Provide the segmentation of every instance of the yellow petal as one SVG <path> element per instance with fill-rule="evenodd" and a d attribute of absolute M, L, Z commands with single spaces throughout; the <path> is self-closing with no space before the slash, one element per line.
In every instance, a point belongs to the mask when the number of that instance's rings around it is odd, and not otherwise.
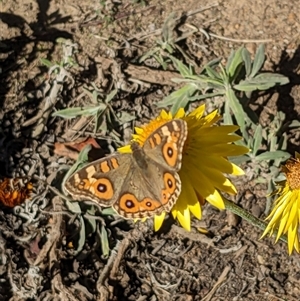
<path fill-rule="evenodd" d="M 205 104 L 204 104 L 202 105 L 201 105 L 190 113 L 188 116 L 189 118 L 190 116 L 193 117 L 193 116 L 199 119 L 202 117 L 205 111 Z"/>
<path fill-rule="evenodd" d="M 245 174 L 243 170 L 239 167 L 233 163 L 231 163 L 233 168 L 233 170 L 231 174 L 241 176 L 239 175 L 243 175 Z"/>
<path fill-rule="evenodd" d="M 188 231 L 190 231 L 190 212 L 188 208 L 186 208 L 182 211 L 177 210 L 177 218 L 179 222 L 184 229 Z"/>
<path fill-rule="evenodd" d="M 189 177 L 182 177 L 182 191 L 179 198 L 177 202 L 183 202 L 187 204 L 188 208 L 193 214 L 193 215 L 199 219 L 201 218 L 201 207 L 198 198 L 192 185 L 188 178 Z"/>
<path fill-rule="evenodd" d="M 165 218 L 166 212 L 163 212 L 159 215 L 155 215 L 154 218 L 154 230 L 157 231 L 160 229 Z"/>
<path fill-rule="evenodd" d="M 185 116 L 185 112 L 183 108 L 180 108 L 175 115 L 174 118 L 183 118 Z"/>
<path fill-rule="evenodd" d="M 223 200 L 221 196 L 217 190 L 215 190 L 214 193 L 207 197 L 206 199 L 209 203 L 218 208 L 222 210 L 223 209 L 225 209 L 225 205 Z"/>
<path fill-rule="evenodd" d="M 289 228 L 288 235 L 288 251 L 290 256 L 293 250 L 293 247 L 295 243 L 295 240 L 297 236 L 297 232 L 298 228 L 296 223 L 294 222 L 292 226 Z"/>

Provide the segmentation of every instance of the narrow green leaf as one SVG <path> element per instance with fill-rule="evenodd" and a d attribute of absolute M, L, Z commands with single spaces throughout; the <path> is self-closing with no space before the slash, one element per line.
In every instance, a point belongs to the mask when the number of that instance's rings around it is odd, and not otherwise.
<path fill-rule="evenodd" d="M 50 68 L 51 67 L 55 64 L 53 63 L 47 59 L 43 58 L 40 59 L 40 60 L 43 65 L 45 65 L 45 66 Z"/>
<path fill-rule="evenodd" d="M 233 124 L 233 120 L 231 114 L 230 108 L 229 101 L 225 101 L 224 106 L 224 112 L 223 116 L 224 124 Z"/>
<path fill-rule="evenodd" d="M 168 65 L 165 61 L 161 54 L 159 52 L 158 54 L 154 54 L 153 56 L 158 63 L 162 66 L 163 70 L 167 70 Z"/>
<path fill-rule="evenodd" d="M 105 133 L 106 133 L 107 127 L 106 116 L 108 115 L 105 115 L 106 111 L 107 110 L 102 110 L 104 111 L 98 111 L 96 114 L 95 122 L 94 133 L 97 133 L 103 124 L 105 125 L 105 129 L 102 128 L 102 132 Z"/>
<path fill-rule="evenodd" d="M 170 110 L 173 116 L 174 115 L 178 112 L 178 111 L 181 107 L 182 108 L 186 109 L 187 106 L 190 101 L 189 98 L 185 98 L 180 101 L 180 102 L 178 101 L 174 103 Z"/>
<path fill-rule="evenodd" d="M 93 218 L 86 218 L 86 222 L 88 223 L 91 228 L 91 231 L 88 232 L 95 233 L 97 229 L 97 220 Z M 86 212 L 91 216 L 95 216 L 95 206 L 90 206 L 88 210 Z"/>
<path fill-rule="evenodd" d="M 85 225 L 84 220 L 82 216 L 79 216 L 80 222 L 80 226 L 79 239 L 77 248 L 74 255 L 76 255 L 81 252 L 84 246 L 86 240 L 85 229 Z"/>
<path fill-rule="evenodd" d="M 268 83 L 270 84 L 263 83 L 257 84 L 259 83 L 242 83 L 240 84 L 232 86 L 235 87 L 233 88 L 239 91 L 249 92 L 257 90 L 264 91 L 269 89 L 274 86 L 276 85 L 274 84 Z"/>
<path fill-rule="evenodd" d="M 251 158 L 250 157 L 246 155 L 241 155 L 243 156 L 231 157 L 228 158 L 230 161 L 231 162 L 237 165 L 241 165 L 243 163 L 250 162 L 251 160 Z"/>
<path fill-rule="evenodd" d="M 233 79 L 236 77 L 238 68 L 243 62 L 242 53 L 243 47 L 241 47 L 235 52 L 232 53 L 226 65 L 226 72 L 228 76 L 232 79 Z"/>
<path fill-rule="evenodd" d="M 140 63 L 141 63 L 147 59 L 147 58 L 152 57 L 155 53 L 159 51 L 159 48 L 157 47 L 149 51 L 142 56 L 140 57 L 139 62 Z"/>
<path fill-rule="evenodd" d="M 114 98 L 118 91 L 119 90 L 115 89 L 113 90 L 107 95 L 105 99 L 105 103 L 107 103 L 107 104 Z"/>
<path fill-rule="evenodd" d="M 267 148 L 271 151 L 275 151 L 277 148 L 277 138 L 278 137 L 274 136 L 269 137 L 271 136 L 268 137 L 269 143 L 269 147 Z"/>
<path fill-rule="evenodd" d="M 67 172 L 63 179 L 61 187 L 65 195 L 68 195 L 68 193 L 65 189 L 65 183 L 70 176 L 77 170 L 81 168 L 87 161 L 88 163 L 88 154 L 92 147 L 91 145 L 88 145 L 84 147 L 79 154 L 77 160 Z"/>
<path fill-rule="evenodd" d="M 109 248 L 109 244 L 108 237 L 106 229 L 104 225 L 102 225 L 101 228 L 101 245 L 102 253 L 104 257 L 107 257 L 109 254 L 110 249 Z"/>
<path fill-rule="evenodd" d="M 283 85 L 288 83 L 289 79 L 283 75 L 270 73 L 263 73 L 258 75 L 254 78 L 249 78 L 243 81 L 242 81 L 238 84 L 233 86 L 234 89 L 241 91 L 266 90 L 276 85 Z"/>
<path fill-rule="evenodd" d="M 264 63 L 265 59 L 264 48 L 264 44 L 261 44 L 258 49 L 255 56 L 253 63 L 252 70 L 250 76 L 250 78 L 255 76 L 259 71 L 262 67 Z"/>
<path fill-rule="evenodd" d="M 250 152 L 249 156 L 252 156 L 252 149 L 254 142 L 253 143 L 254 140 L 252 136 L 249 136 L 247 142 L 247 146 L 250 150 Z"/>
<path fill-rule="evenodd" d="M 190 96 L 194 94 L 197 89 L 196 88 L 194 85 L 186 85 L 180 89 L 176 91 L 175 91 L 161 101 L 156 104 L 159 107 L 166 107 L 175 103 L 181 103 L 184 99 L 188 99 Z"/>
<path fill-rule="evenodd" d="M 82 214 L 82 211 L 80 206 L 78 202 L 76 201 L 77 202 L 71 201 L 65 201 L 65 205 L 67 206 L 68 210 L 69 210 L 74 214 Z"/>
<path fill-rule="evenodd" d="M 81 107 L 69 108 L 57 111 L 52 113 L 52 116 L 56 116 L 69 119 L 74 118 L 78 116 L 90 116 L 94 115 L 100 110 L 106 109 L 104 108 L 107 107 L 103 104 L 99 104 L 98 106 L 91 106 Z"/>
<path fill-rule="evenodd" d="M 229 56 L 227 60 L 226 67 L 225 65 L 226 70 L 229 70 L 231 64 L 234 59 L 236 52 L 234 49 L 232 49 Z"/>
<path fill-rule="evenodd" d="M 171 55 L 169 55 L 169 57 L 172 61 L 175 66 L 175 67 L 180 73 L 183 77 L 188 77 L 186 76 L 194 75 L 194 73 L 190 65 L 189 67 L 184 64 L 179 60 L 173 56 Z"/>
<path fill-rule="evenodd" d="M 243 48 L 242 53 L 242 57 L 244 62 L 246 74 L 246 75 L 248 78 L 251 72 L 251 57 L 249 51 L 245 48 Z"/>
<path fill-rule="evenodd" d="M 254 143 L 252 151 L 253 154 L 256 155 L 258 150 L 261 148 L 262 140 L 263 136 L 262 138 L 262 126 L 259 124 L 256 128 L 256 129 L 253 136 L 254 140 Z"/>
<path fill-rule="evenodd" d="M 233 90 L 232 89 L 228 89 L 225 94 L 228 101 L 231 109 L 237 122 L 237 123 L 240 127 L 241 132 L 243 133 L 246 131 L 245 120 L 245 114 L 243 108 L 235 94 Z"/>
<path fill-rule="evenodd" d="M 281 74 L 268 72 L 264 72 L 259 74 L 253 78 L 254 81 L 263 82 L 263 81 L 267 83 L 274 83 L 278 85 L 284 85 L 290 83 L 289 78 Z"/>
<path fill-rule="evenodd" d="M 288 159 L 291 155 L 287 152 L 283 151 L 278 150 L 280 151 L 267 151 L 255 157 L 257 161 L 258 160 L 262 161 L 265 160 L 273 160 L 281 158 L 283 161 Z"/>
<path fill-rule="evenodd" d="M 175 18 L 175 11 L 171 12 L 164 22 L 162 29 L 162 36 L 164 41 L 167 42 L 172 42 L 173 40 L 173 31 L 176 25 Z"/>
<path fill-rule="evenodd" d="M 219 66 L 220 63 L 222 59 L 221 58 L 218 58 L 214 59 L 210 61 L 205 65 L 200 73 L 200 74 L 203 73 L 204 73 L 206 66 L 208 66 L 214 69 L 218 66 Z"/>
<path fill-rule="evenodd" d="M 205 66 L 205 69 L 207 73 L 210 78 L 218 80 L 218 81 L 222 79 L 221 78 L 219 74 L 213 69 L 209 66 Z"/>
<path fill-rule="evenodd" d="M 110 208 L 104 208 L 103 210 L 102 208 L 101 214 L 104 215 L 115 215 L 116 213 L 116 211 L 114 209 Z"/>
<path fill-rule="evenodd" d="M 109 114 L 102 114 L 97 120 L 97 127 L 95 127 L 95 134 L 97 131 L 98 133 L 100 129 L 102 133 L 106 134 L 108 129 L 108 124 L 110 124 L 112 123 L 107 120 L 109 118 Z"/>

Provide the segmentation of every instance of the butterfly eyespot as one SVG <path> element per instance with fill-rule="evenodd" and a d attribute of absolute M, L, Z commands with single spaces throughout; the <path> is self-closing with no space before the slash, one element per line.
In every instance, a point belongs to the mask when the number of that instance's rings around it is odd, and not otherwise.
<path fill-rule="evenodd" d="M 170 179 L 168 179 L 167 182 L 168 187 L 171 189 L 173 186 L 173 181 Z"/>
<path fill-rule="evenodd" d="M 168 146 L 167 153 L 170 158 L 173 156 L 174 152 L 173 153 L 173 148 L 169 147 Z"/>
<path fill-rule="evenodd" d="M 135 206 L 135 204 L 130 200 L 126 200 L 125 204 L 127 208 L 134 208 Z"/>
<path fill-rule="evenodd" d="M 153 206 L 152 205 L 152 203 L 150 202 L 146 202 L 146 206 L 149 207 Z"/>
<path fill-rule="evenodd" d="M 104 183 L 100 183 L 97 187 L 97 190 L 102 193 L 105 193 L 107 190 L 107 185 L 103 184 Z"/>
<path fill-rule="evenodd" d="M 163 147 L 163 157 L 166 162 L 169 166 L 174 167 L 177 165 L 178 152 L 176 148 L 174 148 L 174 143 L 165 143 Z"/>
<path fill-rule="evenodd" d="M 91 193 L 96 194 L 94 195 L 102 200 L 111 200 L 114 194 L 114 189 L 112 184 L 110 180 L 105 178 L 101 178 L 94 182 L 95 183 L 90 184 L 90 188 L 89 186 L 88 189 Z"/>

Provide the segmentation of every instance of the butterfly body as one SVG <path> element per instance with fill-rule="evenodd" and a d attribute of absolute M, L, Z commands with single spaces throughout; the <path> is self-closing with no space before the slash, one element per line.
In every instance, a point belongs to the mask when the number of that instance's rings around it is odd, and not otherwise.
<path fill-rule="evenodd" d="M 141 147 L 136 141 L 131 144 L 132 153 L 117 153 L 90 163 L 75 173 L 66 181 L 65 188 L 72 195 L 74 199 L 87 199 L 97 203 L 101 206 L 106 207 L 112 206 L 118 214 L 126 218 L 139 218 L 150 217 L 163 211 L 169 212 L 178 198 L 181 191 L 181 182 L 178 173 L 181 166 L 183 148 L 187 135 L 187 126 L 186 122 L 180 119 L 173 119 L 164 124 L 152 132 Z"/>

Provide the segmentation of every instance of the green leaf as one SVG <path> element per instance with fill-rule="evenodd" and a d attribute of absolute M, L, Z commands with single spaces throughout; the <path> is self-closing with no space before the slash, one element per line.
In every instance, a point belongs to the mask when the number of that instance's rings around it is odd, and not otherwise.
<path fill-rule="evenodd" d="M 252 160 L 249 156 L 245 155 L 241 155 L 241 156 L 232 157 L 228 157 L 228 158 L 230 161 L 231 162 L 237 165 L 241 165 L 243 163 L 250 162 Z"/>
<path fill-rule="evenodd" d="M 284 151 L 279 150 L 277 151 L 267 151 L 255 157 L 257 161 L 258 160 L 262 161 L 267 160 L 273 160 L 281 158 L 283 161 L 287 159 L 291 156 L 290 154 Z"/>
<path fill-rule="evenodd" d="M 212 68 L 209 66 L 205 66 L 205 69 L 209 77 L 216 80 L 220 81 L 221 79 L 220 75 Z"/>
<path fill-rule="evenodd" d="M 157 47 L 149 51 L 145 54 L 142 56 L 141 57 L 139 60 L 139 63 L 141 63 L 147 59 L 148 58 L 152 56 L 157 52 L 159 51 L 159 48 Z"/>
<path fill-rule="evenodd" d="M 51 67 L 55 64 L 53 63 L 47 59 L 43 58 L 40 59 L 40 60 L 43 65 L 45 65 L 45 66 L 50 68 Z"/>
<path fill-rule="evenodd" d="M 77 201 L 73 202 L 75 201 L 65 201 L 65 203 L 68 209 L 74 214 L 81 214 L 82 212 L 81 208 L 78 202 Z"/>
<path fill-rule="evenodd" d="M 96 120 L 94 129 L 94 133 L 97 133 L 99 130 L 101 128 L 102 132 L 105 133 L 107 132 L 107 127 L 106 116 L 109 116 L 105 114 L 106 112 L 106 110 L 102 110 L 104 111 L 98 111 L 96 114 Z M 103 127 L 104 125 L 104 129 Z M 101 127 L 102 126 L 102 129 Z"/>
<path fill-rule="evenodd" d="M 191 75 L 194 75 L 194 73 L 190 65 L 189 67 L 184 64 L 179 60 L 171 55 L 169 55 L 169 57 L 172 61 L 175 66 L 175 68 L 179 71 L 182 76 L 183 77 L 187 77 Z"/>
<path fill-rule="evenodd" d="M 103 256 L 106 257 L 109 255 L 109 250 L 110 252 L 108 237 L 106 229 L 104 225 L 102 225 L 101 228 L 101 247 Z"/>
<path fill-rule="evenodd" d="M 79 239 L 77 248 L 74 254 L 75 255 L 76 255 L 81 252 L 84 246 L 86 240 L 85 229 L 85 225 L 84 220 L 82 216 L 79 216 L 80 222 L 80 226 Z"/>
<path fill-rule="evenodd" d="M 246 140 L 247 142 L 247 146 L 250 150 L 251 151 L 252 151 L 252 147 L 254 143 L 253 142 L 254 140 L 252 136 L 248 136 L 248 139 Z M 250 152 L 249 156 L 253 155 L 252 154 L 252 152 Z"/>
<path fill-rule="evenodd" d="M 220 63 L 222 59 L 221 58 L 218 58 L 214 59 L 208 62 L 203 68 L 200 73 L 200 74 L 204 73 L 204 72 L 206 68 L 206 66 L 208 66 L 214 69 L 219 66 Z"/>
<path fill-rule="evenodd" d="M 230 56 L 226 65 L 226 72 L 228 76 L 229 76 L 231 80 L 234 80 L 236 77 L 238 73 L 237 71 L 243 62 L 242 53 L 243 47 L 240 47 L 236 52 L 232 52 Z"/>
<path fill-rule="evenodd" d="M 223 116 L 224 124 L 233 124 L 233 121 L 230 109 L 229 101 L 225 101 L 224 106 L 224 112 Z"/>
<path fill-rule="evenodd" d="M 170 111 L 173 114 L 171 115 L 175 115 L 178 111 L 180 108 L 184 108 L 185 109 L 190 101 L 188 98 L 186 98 L 182 99 L 179 103 L 179 101 L 175 102 L 171 108 Z"/>
<path fill-rule="evenodd" d="M 264 46 L 265 45 L 261 44 L 258 49 L 255 56 L 253 63 L 252 70 L 250 76 L 250 78 L 254 77 L 259 71 L 262 67 L 265 60 L 264 47 Z"/>
<path fill-rule="evenodd" d="M 240 82 L 239 84 L 233 86 L 234 89 L 241 91 L 266 90 L 276 85 L 283 85 L 288 83 L 289 79 L 286 77 L 280 74 L 272 73 L 262 73 L 253 78 L 249 78 L 245 80 Z"/>
<path fill-rule="evenodd" d="M 225 94 L 229 104 L 230 108 L 232 111 L 236 120 L 238 125 L 239 125 L 242 133 L 243 133 L 246 131 L 245 122 L 245 114 L 243 108 L 235 94 L 233 90 L 232 89 L 228 89 Z"/>
<path fill-rule="evenodd" d="M 114 209 L 110 208 L 104 208 L 101 210 L 101 214 L 104 215 L 115 215 L 116 213 L 116 211 Z"/>
<path fill-rule="evenodd" d="M 91 145 L 88 145 L 84 147 L 79 154 L 77 159 L 75 163 L 73 165 L 67 172 L 63 179 L 62 184 L 62 190 L 66 196 L 68 193 L 65 189 L 65 183 L 67 180 L 74 172 L 82 167 L 82 165 L 88 162 L 88 154 L 92 147 Z"/>
<path fill-rule="evenodd" d="M 259 74 L 252 80 L 257 80 L 262 82 L 264 81 L 267 83 L 274 83 L 278 85 L 284 85 L 290 83 L 289 78 L 281 74 L 268 72 L 264 72 Z"/>
<path fill-rule="evenodd" d="M 249 51 L 245 48 L 243 48 L 242 53 L 242 57 L 244 62 L 246 74 L 246 75 L 248 78 L 251 72 L 251 57 Z"/>
<path fill-rule="evenodd" d="M 260 149 L 262 142 L 262 126 L 259 124 L 256 128 L 256 129 L 253 136 L 254 140 L 254 143 L 252 152 L 255 156 L 256 155 L 258 150 Z"/>
<path fill-rule="evenodd" d="M 105 103 L 107 104 L 114 98 L 118 91 L 119 90 L 115 89 L 113 90 L 107 95 L 105 99 Z"/>
<path fill-rule="evenodd" d="M 97 131 L 98 133 L 100 129 L 102 133 L 107 133 L 109 121 L 107 121 L 107 119 L 109 115 L 107 115 L 103 113 L 104 114 L 99 114 L 99 118 L 97 118 L 97 120 L 94 131 L 96 133 Z"/>
<path fill-rule="evenodd" d="M 161 55 L 161 54 L 156 55 L 155 53 L 153 56 L 158 63 L 162 66 L 164 70 L 168 70 L 167 69 L 168 64 L 164 61 L 164 59 Z"/>
<path fill-rule="evenodd" d="M 86 222 L 90 225 L 91 229 L 90 233 L 95 233 L 97 229 L 97 220 L 93 218 L 86 218 Z M 89 208 L 86 212 L 91 216 L 95 216 L 95 206 L 89 206 Z"/>
<path fill-rule="evenodd" d="M 191 96 L 197 91 L 197 86 L 188 84 L 179 89 L 180 90 L 175 91 L 161 101 L 156 104 L 159 107 L 166 107 L 175 103 L 179 103 L 183 102 Z"/>
<path fill-rule="evenodd" d="M 103 110 L 107 107 L 106 106 L 105 104 L 100 104 L 97 106 L 91 106 L 81 107 L 69 108 L 57 111 L 52 113 L 52 116 L 56 116 L 69 119 L 74 118 L 78 116 L 91 116 L 97 114 L 97 113 L 99 110 Z"/>

